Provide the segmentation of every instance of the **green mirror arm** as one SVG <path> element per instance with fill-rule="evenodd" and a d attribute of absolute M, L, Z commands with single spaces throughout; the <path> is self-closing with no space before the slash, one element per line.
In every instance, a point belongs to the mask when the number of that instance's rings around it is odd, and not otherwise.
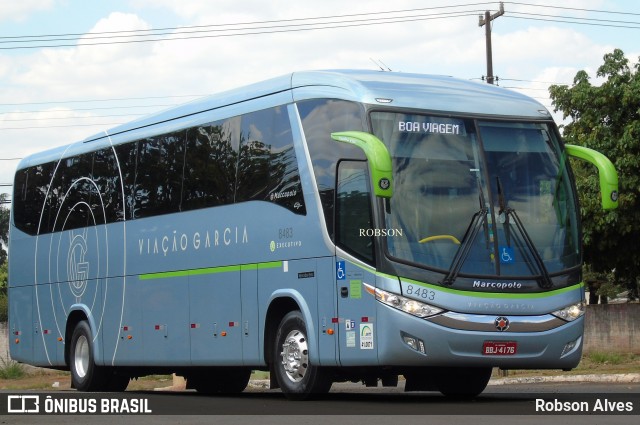
<path fill-rule="evenodd" d="M 392 161 L 389 152 L 383 142 L 375 136 L 369 133 L 358 131 L 348 131 L 344 132 L 337 132 L 331 134 L 332 139 L 338 142 L 349 143 L 354 145 L 363 150 L 368 161 L 372 182 L 373 189 L 376 196 L 386 198 L 391 198 L 393 193 L 392 182 Z"/>
<path fill-rule="evenodd" d="M 567 144 L 565 148 L 568 154 L 573 157 L 589 162 L 597 167 L 599 174 L 599 180 L 602 199 L 602 207 L 606 210 L 618 208 L 618 176 L 614 166 L 610 160 L 602 154 L 594 150 L 585 147 Z"/>

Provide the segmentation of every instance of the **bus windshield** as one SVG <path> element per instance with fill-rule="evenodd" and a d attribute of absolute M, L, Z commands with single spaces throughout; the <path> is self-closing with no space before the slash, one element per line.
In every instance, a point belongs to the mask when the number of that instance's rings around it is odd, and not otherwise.
<path fill-rule="evenodd" d="M 393 112 L 371 112 L 372 132 L 385 143 L 392 157 L 394 194 L 386 211 L 384 227 L 395 230 L 386 236 L 387 254 L 398 261 L 455 275 L 468 276 L 472 275 L 521 277 L 544 276 L 580 266 L 580 250 L 575 198 L 557 137 L 547 123 L 488 121 Z"/>

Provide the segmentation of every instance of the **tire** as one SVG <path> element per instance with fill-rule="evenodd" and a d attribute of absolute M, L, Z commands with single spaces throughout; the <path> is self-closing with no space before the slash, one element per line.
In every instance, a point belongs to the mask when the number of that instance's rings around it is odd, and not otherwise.
<path fill-rule="evenodd" d="M 112 368 L 99 366 L 95 364 L 95 356 L 93 352 L 92 335 L 89 324 L 85 321 L 80 321 L 76 326 L 73 332 L 71 340 L 69 357 L 72 382 L 72 387 L 80 391 L 91 392 L 101 391 L 112 392 L 123 392 L 127 387 L 130 380 L 129 376 L 119 374 Z"/>
<path fill-rule="evenodd" d="M 76 326 L 73 332 L 71 340 L 69 360 L 72 380 L 72 387 L 80 391 L 101 391 L 107 388 L 108 377 L 103 369 L 95 364 L 95 357 L 93 352 L 92 335 L 89 325 L 86 321 L 80 321 Z"/>
<path fill-rule="evenodd" d="M 211 369 L 204 372 L 187 376 L 187 388 L 193 388 L 198 392 L 204 394 L 237 394 L 243 392 L 248 385 L 252 371 L 250 368 L 231 367 L 227 368 L 221 368 Z"/>
<path fill-rule="evenodd" d="M 435 385 L 442 394 L 449 397 L 458 398 L 471 398 L 475 397 L 484 391 L 490 379 L 492 370 L 489 366 L 484 368 L 446 368 L 434 376 Z"/>
<path fill-rule="evenodd" d="M 106 386 L 103 390 L 110 392 L 121 392 L 125 391 L 130 381 L 130 377 L 128 376 L 118 374 L 114 372 L 109 375 L 107 379 Z"/>
<path fill-rule="evenodd" d="M 309 354 L 307 331 L 303 317 L 300 311 L 292 311 L 283 318 L 277 331 L 273 356 L 274 362 L 273 368 L 279 385 L 285 396 L 292 400 L 304 400 L 317 395 L 326 393 L 330 390 L 332 383 L 327 371 L 320 367 L 312 364 Z"/>

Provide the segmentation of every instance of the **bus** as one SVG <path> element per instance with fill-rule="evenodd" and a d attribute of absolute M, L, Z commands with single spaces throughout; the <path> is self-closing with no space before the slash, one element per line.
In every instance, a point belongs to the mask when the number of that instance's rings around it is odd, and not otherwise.
<path fill-rule="evenodd" d="M 254 370 L 270 371 L 271 388 L 280 388 L 288 399 L 303 399 L 329 391 L 334 382 L 361 381 L 368 386 L 397 386 L 402 375 L 406 391 L 438 391 L 449 396 L 476 396 L 485 389 L 493 368 L 575 369 L 582 352 L 585 304 L 578 200 L 568 157 L 576 157 L 593 163 L 599 171 L 603 209 L 617 207 L 617 175 L 608 158 L 590 149 L 564 144 L 549 112 L 532 98 L 494 86 L 447 77 L 401 73 L 346 70 L 298 72 L 199 100 L 116 127 L 74 143 L 23 158 L 16 170 L 11 213 L 9 252 L 9 324 L 11 357 L 22 363 L 71 371 L 72 386 L 81 391 L 124 391 L 132 377 L 171 372 L 186 378 L 187 388 L 210 394 L 243 392 Z"/>

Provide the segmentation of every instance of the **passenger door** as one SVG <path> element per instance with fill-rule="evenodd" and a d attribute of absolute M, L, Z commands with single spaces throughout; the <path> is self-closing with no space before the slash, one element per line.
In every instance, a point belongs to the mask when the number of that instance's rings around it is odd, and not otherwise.
<path fill-rule="evenodd" d="M 340 361 L 341 366 L 356 365 L 377 365 L 377 358 L 375 312 L 375 297 L 366 290 L 375 286 L 375 263 L 371 195 L 367 162 L 363 161 L 340 161 L 338 165 L 335 216 L 335 232 L 336 244 L 345 254 L 336 256 L 336 278 L 338 301 L 339 328 L 338 330 Z"/>

